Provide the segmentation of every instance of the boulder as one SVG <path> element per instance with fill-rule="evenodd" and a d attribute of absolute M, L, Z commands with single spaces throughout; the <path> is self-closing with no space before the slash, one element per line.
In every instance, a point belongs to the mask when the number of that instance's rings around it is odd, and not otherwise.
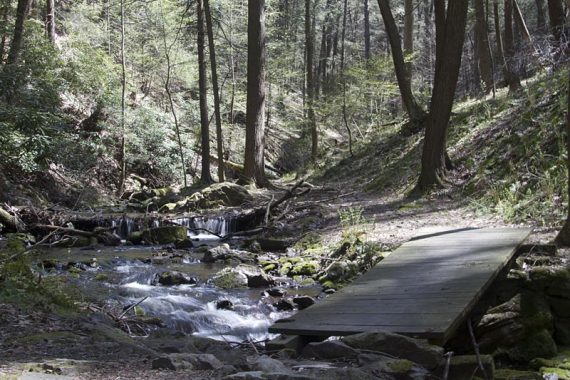
<path fill-rule="evenodd" d="M 274 287 L 274 288 L 267 289 L 265 292 L 266 293 L 270 296 L 275 297 L 282 297 L 287 294 L 287 291 L 284 289 L 278 287 Z"/>
<path fill-rule="evenodd" d="M 174 244 L 176 249 L 190 249 L 194 248 L 194 244 L 191 239 L 187 238 L 180 240 L 176 240 Z"/>
<path fill-rule="evenodd" d="M 476 355 L 461 355 L 457 356 L 453 356 L 449 363 L 449 367 L 448 378 L 456 380 L 471 380 L 474 376 L 481 378 L 494 379 L 495 365 L 493 357 L 490 355 L 482 355 L 478 358 Z M 441 367 L 437 371 L 438 375 L 443 378 L 443 374 L 445 370 L 445 364 L 442 363 Z M 485 370 L 485 374 L 479 369 L 479 358 Z"/>
<path fill-rule="evenodd" d="M 303 357 L 310 358 L 314 358 L 326 360 L 336 359 L 340 358 L 351 359 L 358 358 L 359 352 L 355 349 L 338 340 L 331 340 L 333 341 L 317 342 L 311 342 L 305 346 L 301 354 Z"/>
<path fill-rule="evenodd" d="M 176 353 L 164 356 L 154 359 L 152 362 L 152 369 L 165 369 L 178 371 L 191 369 L 198 370 L 214 370 L 223 367 L 224 364 L 217 359 L 214 355 L 208 354 L 197 354 Z"/>
<path fill-rule="evenodd" d="M 309 296 L 298 296 L 293 298 L 293 302 L 297 305 L 299 310 L 302 310 L 315 304 L 315 299 Z"/>
<path fill-rule="evenodd" d="M 165 226 L 161 227 L 153 228 L 142 231 L 141 236 L 142 240 L 143 240 L 150 244 L 167 244 L 176 242 L 178 240 L 183 240 L 187 238 L 187 231 L 186 227 L 180 226 Z"/>
<path fill-rule="evenodd" d="M 212 279 L 212 283 L 217 286 L 224 289 L 244 288 L 248 286 L 248 279 L 246 275 L 240 272 L 228 267 L 215 274 Z"/>
<path fill-rule="evenodd" d="M 550 297 L 550 305 L 555 316 L 563 318 L 570 318 L 570 299 L 557 297 Z"/>
<path fill-rule="evenodd" d="M 230 300 L 225 299 L 223 300 L 218 300 L 216 303 L 216 309 L 221 310 L 232 310 L 234 309 L 234 305 L 233 304 Z"/>
<path fill-rule="evenodd" d="M 570 317 L 565 319 L 556 319 L 554 323 L 554 338 L 556 342 L 560 345 L 565 346 L 570 346 Z"/>
<path fill-rule="evenodd" d="M 230 182 L 226 182 L 222 183 L 217 183 L 212 185 L 192 194 L 186 198 L 186 207 L 203 209 L 223 206 L 230 207 L 234 207 L 239 206 L 246 202 L 253 200 L 253 198 L 246 188 Z"/>
<path fill-rule="evenodd" d="M 319 270 L 320 266 L 318 261 L 312 260 L 314 261 L 302 261 L 294 265 L 293 266 L 288 274 L 290 276 L 294 276 L 298 275 L 309 276 L 315 275 Z"/>
<path fill-rule="evenodd" d="M 249 287 L 261 287 L 270 286 L 275 283 L 273 279 L 268 275 L 260 268 L 256 266 L 249 265 L 243 264 L 239 264 L 234 270 L 239 272 L 243 274 L 247 277 Z"/>
<path fill-rule="evenodd" d="M 206 263 L 211 263 L 228 259 L 235 256 L 235 255 L 228 244 L 226 243 L 220 245 L 213 248 L 209 249 L 205 252 L 203 256 L 202 261 Z"/>
<path fill-rule="evenodd" d="M 295 306 L 290 300 L 281 300 L 278 302 L 273 304 L 274 307 L 279 311 L 290 311 L 294 310 Z"/>
<path fill-rule="evenodd" d="M 545 329 L 543 329 L 529 335 L 522 341 L 517 343 L 512 347 L 506 351 L 506 354 L 510 360 L 523 363 L 528 362 L 535 358 L 549 358 L 555 356 L 557 353 L 557 346 L 549 331 Z"/>
<path fill-rule="evenodd" d="M 167 286 L 180 285 L 186 284 L 193 285 L 197 284 L 198 282 L 197 278 L 196 278 L 184 273 L 176 271 L 167 271 L 155 275 L 151 285 L 158 285 L 158 284 Z"/>
<path fill-rule="evenodd" d="M 499 369 L 495 371 L 495 375 L 494 380 L 545 380 L 540 374 L 536 372 L 516 370 L 510 369 Z"/>
<path fill-rule="evenodd" d="M 261 371 L 266 373 L 275 372 L 280 372 L 285 373 L 289 371 L 287 367 L 283 363 L 278 360 L 271 358 L 267 356 L 254 356 L 248 358 L 248 366 L 251 371 Z"/>
<path fill-rule="evenodd" d="M 348 336 L 343 338 L 342 341 L 351 347 L 358 349 L 363 349 L 381 352 L 414 362 L 430 370 L 436 368 L 442 360 L 444 349 L 438 346 L 431 345 L 423 341 L 392 333 L 379 331 L 377 332 L 367 332 Z"/>

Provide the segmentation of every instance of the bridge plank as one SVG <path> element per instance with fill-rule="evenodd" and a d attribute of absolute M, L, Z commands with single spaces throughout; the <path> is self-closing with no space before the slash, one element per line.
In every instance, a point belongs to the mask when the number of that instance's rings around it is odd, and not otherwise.
<path fill-rule="evenodd" d="M 376 266 L 345 288 L 314 305 L 284 320 L 278 321 L 270 328 L 269 332 L 296 335 L 312 335 L 325 336 L 344 335 L 373 330 L 384 330 L 422 338 L 427 338 L 443 343 L 451 336 L 496 277 L 512 258 L 518 247 L 529 235 L 530 229 L 494 228 L 443 231 L 435 234 L 417 237 L 404 244 Z"/>

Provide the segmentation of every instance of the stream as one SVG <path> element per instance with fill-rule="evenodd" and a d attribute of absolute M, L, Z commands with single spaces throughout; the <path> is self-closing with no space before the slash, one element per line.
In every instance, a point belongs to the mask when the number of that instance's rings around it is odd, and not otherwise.
<path fill-rule="evenodd" d="M 102 304 L 113 304 L 120 310 L 147 297 L 139 306 L 146 315 L 161 318 L 167 326 L 188 334 L 193 334 L 220 340 L 239 342 L 248 340 L 259 341 L 274 338 L 267 330 L 274 321 L 290 316 L 292 312 L 279 311 L 272 305 L 281 299 L 266 295 L 264 288 L 220 289 L 209 282 L 212 276 L 229 265 L 222 263 L 204 263 L 200 261 L 205 247 L 188 250 L 175 250 L 169 247 L 151 246 L 121 246 L 117 247 L 103 247 L 89 250 L 78 248 L 51 248 L 42 254 L 42 264 L 46 275 L 64 275 L 73 286 L 78 287 L 86 301 Z M 182 285 L 166 286 L 154 284 L 156 275 L 166 271 L 179 271 L 197 279 L 196 285 Z M 301 287 L 288 278 L 276 284 L 288 289 L 289 294 L 316 296 L 321 292 L 320 286 Z M 215 247 L 219 242 L 216 236 L 201 232 L 189 236 L 200 244 Z M 218 234 L 226 234 L 230 228 L 217 220 L 204 226 Z M 232 306 L 230 310 L 217 307 L 220 301 L 230 301 Z"/>

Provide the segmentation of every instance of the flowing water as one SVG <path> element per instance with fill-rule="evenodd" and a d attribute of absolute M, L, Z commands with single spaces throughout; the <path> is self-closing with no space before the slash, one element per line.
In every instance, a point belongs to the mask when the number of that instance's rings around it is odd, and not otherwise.
<path fill-rule="evenodd" d="M 260 341 L 271 337 L 266 330 L 275 320 L 289 316 L 290 313 L 279 312 L 271 305 L 278 300 L 263 294 L 264 289 L 256 288 L 224 290 L 213 286 L 208 280 L 217 272 L 227 266 L 223 264 L 208 264 L 200 262 L 201 252 L 174 251 L 174 259 L 165 259 L 160 255 L 167 251 L 151 247 L 120 247 L 89 251 L 77 249 L 51 250 L 42 257 L 44 263 L 51 258 L 58 260 L 58 269 L 54 273 L 66 274 L 70 272 L 61 266 L 71 263 L 83 270 L 74 275 L 69 275 L 70 280 L 81 289 L 87 300 L 116 303 L 119 307 L 131 305 L 145 297 L 149 297 L 139 305 L 147 315 L 160 317 L 170 327 L 188 333 L 205 336 L 220 340 L 235 341 L 253 340 Z M 169 286 L 153 285 L 153 280 L 158 273 L 174 270 L 182 272 L 199 279 L 197 285 L 185 285 Z M 289 288 L 289 294 L 300 294 L 317 295 L 321 288 Z M 233 310 L 222 310 L 217 308 L 217 302 L 228 299 L 233 305 Z M 213 230 L 212 224 L 207 226 Z"/>

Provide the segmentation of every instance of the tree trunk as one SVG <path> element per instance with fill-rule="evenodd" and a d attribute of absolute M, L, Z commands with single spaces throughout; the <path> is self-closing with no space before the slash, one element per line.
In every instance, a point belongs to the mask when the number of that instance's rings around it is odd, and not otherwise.
<path fill-rule="evenodd" d="M 562 0 L 548 0 L 548 11 L 550 23 L 550 29 L 553 36 L 557 45 L 560 46 L 562 42 L 563 36 L 563 30 L 565 22 L 565 14 L 563 5 Z"/>
<path fill-rule="evenodd" d="M 567 102 L 566 128 L 566 139 L 567 159 L 568 177 L 570 180 L 570 68 L 569 66 L 568 75 Z M 558 245 L 567 247 L 570 246 L 570 204 L 567 205 L 568 211 L 567 217 L 564 225 L 556 237 L 555 241 Z M 570 181 L 567 185 L 567 192 L 569 201 L 570 203 Z"/>
<path fill-rule="evenodd" d="M 544 0 L 535 0 L 536 5 L 537 9 L 537 30 L 542 33 L 545 32 L 546 21 L 544 9 Z"/>
<path fill-rule="evenodd" d="M 121 69 L 122 67 L 121 76 L 121 137 L 120 158 L 119 160 L 121 169 L 119 183 L 119 194 L 123 193 L 125 189 L 126 171 L 126 119 L 126 108 L 125 104 L 126 92 L 126 73 L 125 50 L 125 17 L 124 0 L 120 0 L 120 22 L 121 44 Z"/>
<path fill-rule="evenodd" d="M 12 65 L 18 63 L 21 49 L 23 44 L 24 24 L 29 14 L 32 2 L 32 0 L 18 0 L 16 19 L 11 45 L 7 60 L 7 65 Z"/>
<path fill-rule="evenodd" d="M 535 50 L 533 40 L 525 21 L 517 0 L 513 0 L 513 8 L 515 23 L 517 25 L 522 36 L 528 42 L 531 47 Z"/>
<path fill-rule="evenodd" d="M 370 17 L 369 0 L 364 0 L 364 41 L 365 47 L 364 51 L 366 60 L 370 58 L 370 53 L 371 49 L 370 44 L 371 44 L 370 37 Z M 408 0 L 406 1 L 410 1 L 412 0 Z"/>
<path fill-rule="evenodd" d="M 410 57 L 413 53 L 413 44 L 414 10 L 414 5 L 412 0 L 405 0 L 404 5 L 405 12 L 404 19 L 404 31 L 403 46 L 405 57 L 408 61 L 406 64 L 406 68 L 411 82 L 412 78 L 412 62 Z"/>
<path fill-rule="evenodd" d="M 343 89 L 343 106 L 342 108 L 344 125 L 347 130 L 349 141 L 349 152 L 351 156 L 353 156 L 352 141 L 352 132 L 348 123 L 347 111 L 346 100 L 346 80 L 344 75 L 345 57 L 345 46 L 346 28 L 347 20 L 348 4 L 348 0 L 344 0 L 343 13 L 342 31 L 341 38 L 341 57 L 340 68 L 341 78 Z"/>
<path fill-rule="evenodd" d="M 515 70 L 514 65 L 515 64 L 514 59 L 515 51 L 513 29 L 513 0 L 504 0 L 504 16 L 505 28 L 503 45 L 504 47 L 504 59 L 505 57 L 504 73 L 505 79 L 509 87 L 509 92 L 518 92 L 522 87 L 519 77 Z"/>
<path fill-rule="evenodd" d="M 175 130 L 178 146 L 179 154 L 181 162 L 181 171 L 184 187 L 187 187 L 186 168 L 186 162 L 184 152 L 184 147 L 182 141 L 181 130 L 174 102 L 170 88 L 170 84 L 172 69 L 170 50 L 173 45 L 168 46 L 167 39 L 167 33 L 165 23 L 164 14 L 162 14 L 162 28 L 163 46 L 165 53 L 167 68 L 166 77 L 164 85 L 170 105 L 170 109 L 174 120 Z"/>
<path fill-rule="evenodd" d="M 56 38 L 55 30 L 55 0 L 46 0 L 46 28 L 47 36 L 49 40 L 52 44 L 55 43 L 55 36 Z"/>
<path fill-rule="evenodd" d="M 499 5 L 498 2 L 500 0 L 494 0 L 493 4 L 494 22 L 495 27 L 496 47 L 497 51 L 496 51 L 499 62 L 504 66 L 505 61 L 504 54 L 504 48 L 502 40 L 502 33 L 500 23 Z"/>
<path fill-rule="evenodd" d="M 415 99 L 411 87 L 411 81 L 410 74 L 406 68 L 400 37 L 397 26 L 393 17 L 388 0 L 378 0 L 378 2 L 388 37 L 390 45 L 399 88 L 404 106 L 413 124 L 422 124 L 426 115 Z"/>
<path fill-rule="evenodd" d="M 478 67 L 481 78 L 485 86 L 484 92 L 488 93 L 492 90 L 494 85 L 492 65 L 492 59 L 489 42 L 488 33 L 488 27 L 485 15 L 484 0 L 475 0 L 475 9 L 476 23 L 475 28 L 477 55 Z"/>
<path fill-rule="evenodd" d="M 203 0 L 205 9 L 207 29 L 209 44 L 209 48 L 211 68 L 212 87 L 214 100 L 214 108 L 216 124 L 217 149 L 218 161 L 218 178 L 219 182 L 223 182 L 225 180 L 224 175 L 224 161 L 223 156 L 224 152 L 223 145 L 222 127 L 220 107 L 220 98 L 218 81 L 216 57 L 214 39 L 212 18 L 210 9 L 209 0 Z"/>
<path fill-rule="evenodd" d="M 243 182 L 254 182 L 258 186 L 267 186 L 268 182 L 265 176 L 264 167 L 264 122 L 265 100 L 265 82 L 266 50 L 265 41 L 266 37 L 265 24 L 265 0 L 248 0 L 248 55 L 247 78 L 247 105 L 246 128 L 246 143 L 244 165 L 244 175 Z"/>
<path fill-rule="evenodd" d="M 209 116 L 207 102 L 207 76 L 205 54 L 205 33 L 203 0 L 197 0 L 197 47 L 198 55 L 199 77 L 199 101 L 201 133 L 201 174 L 200 178 L 202 183 L 207 184 L 212 182 L 210 171 L 210 149 L 209 126 Z"/>
<path fill-rule="evenodd" d="M 311 0 L 305 0 L 305 49 L 306 61 L 305 65 L 306 83 L 306 91 L 307 101 L 306 99 L 308 122 L 308 128 L 311 133 L 311 160 L 315 163 L 318 153 L 318 137 L 315 112 L 314 110 L 315 90 L 315 86 L 313 74 L 314 42 L 311 12 Z"/>
<path fill-rule="evenodd" d="M 422 166 L 416 189 L 421 192 L 444 185 L 446 173 L 446 143 L 448 126 L 461 64 L 462 52 L 465 34 L 468 4 L 469 0 L 455 0 L 449 3 L 444 20 L 436 20 L 436 27 L 445 28 L 438 32 L 444 45 L 436 49 L 436 69 L 434 77 L 434 86 L 430 106 L 430 111 L 426 124 L 426 135 L 424 141 L 422 160 Z M 441 6 L 444 0 L 435 0 L 436 9 Z M 436 12 L 436 17 L 442 17 L 441 12 Z"/>
<path fill-rule="evenodd" d="M 0 41 L 0 64 L 4 64 L 5 54 L 8 39 L 8 35 L 4 29 L 1 36 Z M 2 10 L 1 9 L 2 24 L 5 29 L 7 27 L 10 5 L 10 0 L 4 0 Z"/>

